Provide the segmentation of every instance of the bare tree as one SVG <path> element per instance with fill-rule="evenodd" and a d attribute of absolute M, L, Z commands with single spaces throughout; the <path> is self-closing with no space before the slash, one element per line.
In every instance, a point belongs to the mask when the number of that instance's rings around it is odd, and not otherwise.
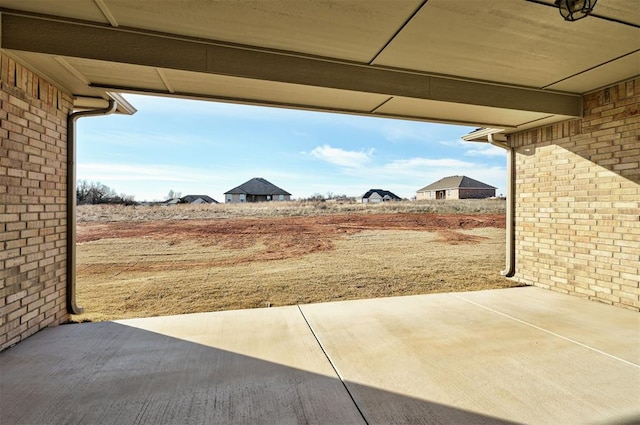
<path fill-rule="evenodd" d="M 167 200 L 170 200 L 176 198 L 181 198 L 181 192 L 177 192 L 172 189 L 171 189 L 168 194 L 167 196 Z"/>
<path fill-rule="evenodd" d="M 135 203 L 133 196 L 124 194 L 118 195 L 115 190 L 99 182 L 88 182 L 85 180 L 81 180 L 77 182 L 76 189 L 77 205 L 90 204 L 120 204 L 131 205 Z"/>

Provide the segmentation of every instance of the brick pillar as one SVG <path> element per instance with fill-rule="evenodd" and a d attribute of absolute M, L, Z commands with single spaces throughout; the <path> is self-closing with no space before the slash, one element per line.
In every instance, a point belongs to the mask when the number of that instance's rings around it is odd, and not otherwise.
<path fill-rule="evenodd" d="M 636 310 L 640 309 L 640 77 L 585 95 L 583 119 L 560 123 L 510 135 L 509 142 L 516 150 L 516 277 L 521 282 Z"/>
<path fill-rule="evenodd" d="M 69 319 L 66 308 L 66 119 L 72 107 L 72 97 L 29 69 L 0 52 L 0 322 L 0 351 L 48 326 L 57 325 Z"/>

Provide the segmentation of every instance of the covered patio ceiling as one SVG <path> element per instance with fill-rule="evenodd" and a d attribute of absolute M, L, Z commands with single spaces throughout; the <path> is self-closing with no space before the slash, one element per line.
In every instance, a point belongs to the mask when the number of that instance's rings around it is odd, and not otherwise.
<path fill-rule="evenodd" d="M 456 0 L 315 0 L 227 1 L 169 0 L 139 1 L 121 0 L 1 0 L 0 14 L 1 50 L 79 97 L 107 99 L 110 92 L 151 94 L 242 103 L 483 126 L 512 132 L 577 117 L 581 114 L 581 94 L 640 74 L 640 2 L 633 0 L 600 0 L 591 16 L 576 22 L 564 22 L 552 0 Z"/>

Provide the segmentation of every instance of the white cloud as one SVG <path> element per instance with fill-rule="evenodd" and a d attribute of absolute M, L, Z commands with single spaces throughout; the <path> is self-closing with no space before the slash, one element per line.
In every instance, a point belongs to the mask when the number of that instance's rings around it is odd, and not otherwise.
<path fill-rule="evenodd" d="M 106 146 L 129 147 L 134 146 L 139 148 L 143 147 L 158 148 L 156 147 L 197 146 L 217 146 L 223 143 L 215 140 L 210 136 L 202 136 L 185 133 L 173 132 L 170 134 L 164 134 L 153 131 L 144 132 L 124 130 L 112 130 L 99 133 L 82 134 L 78 141 L 79 148 L 90 144 Z"/>
<path fill-rule="evenodd" d="M 198 181 L 199 175 L 191 169 L 166 165 L 129 164 L 121 163 L 82 163 L 78 165 L 78 178 L 81 179 L 95 181 L 115 181 L 144 180 L 160 182 L 185 182 Z"/>
<path fill-rule="evenodd" d="M 507 152 L 503 149 L 489 143 L 475 142 L 468 142 L 461 140 L 451 140 L 449 141 L 440 141 L 439 144 L 449 147 L 456 147 L 463 151 L 463 156 L 472 156 L 495 157 L 505 157 Z"/>
<path fill-rule="evenodd" d="M 506 157 L 506 150 L 496 146 L 486 143 L 488 144 L 474 144 L 472 148 L 465 151 L 465 156 L 473 156 L 496 157 Z"/>
<path fill-rule="evenodd" d="M 423 158 L 412 158 L 410 159 L 393 161 L 385 165 L 384 168 L 395 171 L 420 169 L 424 170 L 426 168 L 461 168 L 461 169 L 473 167 L 475 164 L 468 162 L 450 158 L 437 159 Z"/>
<path fill-rule="evenodd" d="M 408 124 L 404 122 L 392 122 L 390 123 L 386 123 L 382 128 L 383 135 L 388 140 L 392 142 L 399 142 L 409 140 L 425 142 L 429 142 L 432 136 L 429 125 L 419 125 L 415 123 Z"/>
<path fill-rule="evenodd" d="M 458 139 L 456 140 L 445 140 L 439 141 L 439 144 L 450 147 L 453 147 L 466 148 L 470 142 L 466 142 L 462 140 Z"/>
<path fill-rule="evenodd" d="M 371 161 L 374 150 L 373 148 L 366 151 L 349 151 L 338 148 L 331 147 L 330 145 L 324 145 L 314 148 L 310 153 L 311 155 L 318 159 L 337 165 L 350 168 L 359 168 Z"/>

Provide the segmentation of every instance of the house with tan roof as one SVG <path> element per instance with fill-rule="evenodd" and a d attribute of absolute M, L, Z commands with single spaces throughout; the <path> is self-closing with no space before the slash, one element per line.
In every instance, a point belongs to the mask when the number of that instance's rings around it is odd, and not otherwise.
<path fill-rule="evenodd" d="M 416 200 L 443 199 L 480 199 L 494 197 L 497 188 L 465 176 L 458 176 L 456 175 L 443 178 L 433 183 L 418 190 L 416 196 Z"/>

